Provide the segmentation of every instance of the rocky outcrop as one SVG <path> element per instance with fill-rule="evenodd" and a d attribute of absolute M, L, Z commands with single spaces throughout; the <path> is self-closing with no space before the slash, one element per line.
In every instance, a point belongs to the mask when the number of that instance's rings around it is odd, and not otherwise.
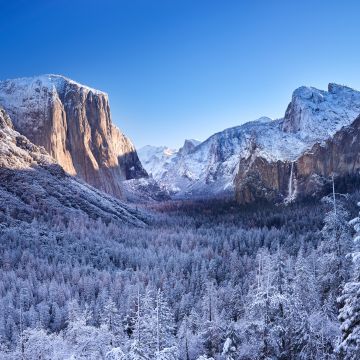
<path fill-rule="evenodd" d="M 202 142 L 192 139 L 186 139 L 184 142 L 183 146 L 179 149 L 179 153 L 183 156 L 191 153 L 196 147 L 196 146 L 200 144 Z"/>
<path fill-rule="evenodd" d="M 122 181 L 147 176 L 146 172 L 142 167 L 134 147 L 130 140 L 112 123 L 108 98 L 107 94 L 79 84 L 62 76 L 54 75 L 44 75 L 39 77 L 0 81 L 0 103 L 9 114 L 14 124 L 14 128 L 34 143 L 44 147 L 49 153 L 69 174 L 76 175 L 88 183 L 103 191 L 118 197 L 122 196 Z"/>
<path fill-rule="evenodd" d="M 291 163 L 282 161 L 270 162 L 268 160 L 261 157 L 256 157 L 253 159 L 249 158 L 240 162 L 238 173 L 234 181 L 237 201 L 242 204 L 250 203 L 261 200 L 274 201 L 279 201 L 285 199 L 287 195 L 291 169 Z"/>
<path fill-rule="evenodd" d="M 288 133 L 297 134 L 300 138 L 304 139 L 308 138 L 320 140 L 324 140 L 337 131 L 343 126 L 350 125 L 360 113 L 360 93 L 346 86 L 330 83 L 327 91 L 321 90 L 311 87 L 302 86 L 293 92 L 291 101 L 286 110 L 282 125 L 282 130 Z"/>
<path fill-rule="evenodd" d="M 36 219 L 50 217 L 67 222 L 83 216 L 93 219 L 100 219 L 107 223 L 111 222 L 144 226 L 146 218 L 143 214 L 118 200 L 96 189 L 76 178 L 67 174 L 46 151 L 44 148 L 33 144 L 24 136 L 14 130 L 9 117 L 1 107 L 0 110 L 0 223 L 5 223 L 10 220 L 30 222 Z"/>
<path fill-rule="evenodd" d="M 269 161 L 261 157 L 257 157 L 255 152 L 248 158 L 241 161 L 238 173 L 235 179 L 236 193 L 237 200 L 241 203 L 250 203 L 258 200 L 279 201 L 290 201 L 299 196 L 315 195 L 322 189 L 325 184 L 331 180 L 332 175 L 342 177 L 351 174 L 358 174 L 360 170 L 360 116 L 352 124 L 344 127 L 336 133 L 333 137 L 321 143 L 316 143 L 312 148 L 305 152 L 294 161 Z"/>

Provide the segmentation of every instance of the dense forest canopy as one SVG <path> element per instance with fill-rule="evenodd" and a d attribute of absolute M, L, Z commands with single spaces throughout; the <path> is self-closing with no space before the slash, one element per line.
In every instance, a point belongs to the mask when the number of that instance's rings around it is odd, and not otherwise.
<path fill-rule="evenodd" d="M 108 224 L 82 217 L 67 219 L 60 216 L 22 221 L 6 211 L 1 215 L 0 240 L 0 358 L 8 359 L 230 359 L 355 359 L 359 351 L 358 338 L 359 326 L 348 310 L 356 305 L 356 286 L 359 276 L 349 255 L 357 249 L 353 240 L 355 222 L 350 226 L 348 221 L 356 216 L 359 193 L 354 192 L 350 195 L 337 196 L 335 209 L 332 197 L 277 206 L 263 204 L 241 207 L 231 202 L 171 202 L 154 205 L 146 210 L 152 219 L 146 228 Z"/>

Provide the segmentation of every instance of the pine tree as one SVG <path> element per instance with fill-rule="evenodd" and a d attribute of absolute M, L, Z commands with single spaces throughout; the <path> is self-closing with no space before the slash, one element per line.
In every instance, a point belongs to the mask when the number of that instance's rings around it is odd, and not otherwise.
<path fill-rule="evenodd" d="M 349 215 L 341 201 L 336 201 L 335 192 L 334 187 L 332 197 L 326 197 L 322 199 L 324 203 L 330 206 L 330 210 L 326 213 L 322 230 L 322 234 L 323 240 L 320 249 L 319 267 L 321 284 L 322 291 L 326 298 L 327 302 L 332 303 L 334 308 L 334 313 L 337 312 L 336 303 L 336 299 L 340 294 L 345 283 L 348 279 L 349 272 L 348 272 L 351 262 L 346 255 L 351 251 L 352 245 L 351 228 L 347 220 Z"/>
<path fill-rule="evenodd" d="M 149 357 L 146 350 L 140 343 L 136 340 L 131 344 L 129 353 L 128 354 L 126 359 L 129 360 L 149 360 L 151 359 L 150 356 Z"/>
<path fill-rule="evenodd" d="M 203 297 L 202 302 L 203 322 L 201 326 L 201 331 L 202 343 L 205 350 L 208 356 L 214 356 L 221 351 L 222 345 L 225 339 L 225 328 L 222 317 L 218 314 L 217 303 L 217 297 L 215 285 L 211 282 L 207 282 L 206 291 Z"/>
<path fill-rule="evenodd" d="M 303 247 L 299 252 L 295 266 L 295 275 L 292 286 L 292 298 L 290 310 L 290 330 L 289 335 L 292 346 L 291 351 L 292 355 L 304 360 L 330 358 L 333 356 L 334 343 L 337 336 L 336 328 L 336 324 L 328 315 L 321 303 L 319 287 L 317 282 L 314 254 L 309 254 L 305 257 L 303 253 Z"/>
<path fill-rule="evenodd" d="M 279 254 L 272 256 L 266 251 L 260 251 L 257 257 L 257 269 L 255 279 L 249 291 L 245 308 L 245 322 L 243 326 L 243 340 L 246 344 L 246 348 L 252 356 L 275 358 L 279 359 L 286 358 L 288 349 L 287 350 L 286 335 L 288 330 L 289 296 L 286 274 L 284 270 L 284 261 Z"/>
<path fill-rule="evenodd" d="M 113 348 L 105 354 L 105 360 L 127 360 L 128 358 L 124 352 L 123 352 L 121 348 L 117 347 Z"/>
<path fill-rule="evenodd" d="M 164 298 L 163 294 L 159 289 L 157 293 L 155 313 L 156 319 L 156 349 L 159 354 L 164 348 L 167 348 L 173 346 L 175 342 L 174 334 L 175 330 L 174 317 L 169 306 Z"/>
<path fill-rule="evenodd" d="M 119 313 L 115 303 L 114 302 L 111 298 L 108 298 L 108 299 L 105 304 L 103 311 L 101 315 L 101 325 L 105 326 L 112 334 L 117 335 L 119 334 L 121 326 L 121 321 Z"/>
<path fill-rule="evenodd" d="M 173 347 L 168 347 L 156 352 L 155 356 L 155 360 L 177 360 L 179 359 L 179 355 L 178 348 L 175 346 L 171 346 Z"/>
<path fill-rule="evenodd" d="M 61 336 L 54 334 L 48 334 L 44 329 L 38 328 L 33 329 L 28 329 L 24 331 L 24 349 L 22 354 L 24 354 L 24 359 L 29 360 L 47 359 L 56 360 L 61 360 L 69 357 L 68 349 Z"/>
<path fill-rule="evenodd" d="M 339 319 L 341 323 L 341 330 L 342 334 L 341 343 L 339 347 L 339 351 L 343 356 L 347 360 L 360 358 L 360 217 L 357 217 L 350 222 L 354 227 L 356 233 L 354 239 L 354 250 L 351 255 L 353 267 L 352 268 L 352 275 L 350 281 L 346 283 L 342 294 L 339 299 L 339 302 L 342 306 L 340 310 Z"/>
<path fill-rule="evenodd" d="M 138 292 L 135 306 L 136 310 L 134 322 L 135 326 L 133 334 L 133 339 L 135 342 L 136 348 L 141 349 L 143 354 L 148 357 L 153 356 L 156 350 L 157 336 L 156 318 L 154 306 L 154 299 L 152 295 L 152 291 L 147 287 L 145 295 L 141 295 L 139 290 Z"/>
<path fill-rule="evenodd" d="M 235 345 L 234 343 L 233 345 L 233 340 L 229 337 L 227 337 L 224 344 L 222 352 L 222 354 L 225 358 L 225 360 L 235 360 L 237 357 L 237 349 Z"/>
<path fill-rule="evenodd" d="M 181 359 L 188 360 L 196 358 L 197 355 L 203 353 L 203 340 L 200 333 L 201 331 L 201 325 L 202 323 L 200 318 L 193 308 L 189 316 L 185 316 L 179 328 L 178 334 L 178 343 Z"/>

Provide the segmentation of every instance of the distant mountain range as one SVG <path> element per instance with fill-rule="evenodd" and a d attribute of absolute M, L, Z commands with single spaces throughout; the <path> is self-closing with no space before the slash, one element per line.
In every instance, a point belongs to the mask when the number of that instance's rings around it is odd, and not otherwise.
<path fill-rule="evenodd" d="M 173 198 L 191 198 L 236 197 L 239 202 L 247 203 L 263 199 L 274 201 L 291 201 L 299 195 L 312 195 L 320 189 L 333 173 L 340 175 L 357 172 L 359 168 L 358 151 L 349 143 L 342 143 L 335 154 L 322 154 L 322 158 L 317 158 L 320 154 L 320 149 L 335 145 L 343 133 L 354 132 L 358 124 L 354 121 L 360 113 L 360 93 L 348 87 L 329 83 L 328 92 L 310 87 L 301 87 L 295 90 L 290 103 L 283 118 L 274 120 L 264 117 L 215 134 L 200 144 L 196 144 L 186 151 L 165 151 L 166 147 L 153 148 L 146 147 L 139 150 L 139 155 L 144 167 L 162 187 L 168 189 Z M 339 157 L 346 152 L 346 159 Z M 332 155 L 339 156 L 337 161 Z"/>
<path fill-rule="evenodd" d="M 301 87 L 295 90 L 290 103 L 283 118 L 274 120 L 265 117 L 216 133 L 203 142 L 187 139 L 179 150 L 165 147 L 145 146 L 137 151 L 132 143 L 112 122 L 107 94 L 80 84 L 60 75 L 43 75 L 37 77 L 0 81 L 0 103 L 4 116 L 10 120 L 12 130 L 21 134 L 28 143 L 41 146 L 51 161 L 58 164 L 70 175 L 74 175 L 98 189 L 118 198 L 138 202 L 151 200 L 176 199 L 235 198 L 242 204 L 264 199 L 277 202 L 292 201 L 299 196 L 316 194 L 329 180 L 332 175 L 338 176 L 357 173 L 359 169 L 358 128 L 360 109 L 360 93 L 348 87 L 330 83 L 327 92 L 310 87 Z M 7 148 L 6 137 L 0 140 L 2 148 Z M 4 161 L 1 166 L 6 167 Z"/>

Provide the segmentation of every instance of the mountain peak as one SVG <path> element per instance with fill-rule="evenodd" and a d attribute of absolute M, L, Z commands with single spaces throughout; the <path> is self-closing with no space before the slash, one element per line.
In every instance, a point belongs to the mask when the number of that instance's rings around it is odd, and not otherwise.
<path fill-rule="evenodd" d="M 323 138 L 328 134 L 334 134 L 341 126 L 349 125 L 360 112 L 360 92 L 345 86 L 332 83 L 328 84 L 328 91 L 322 90 L 312 87 L 308 87 L 304 86 L 300 87 L 293 92 L 292 99 L 286 111 L 283 124 L 283 130 L 286 132 L 298 133 L 303 136 L 312 138 L 316 137 Z"/>
<path fill-rule="evenodd" d="M 296 89 L 295 89 L 292 95 L 292 101 L 294 101 L 294 99 L 298 99 L 309 100 L 313 98 L 314 96 L 322 94 L 324 91 L 318 89 L 313 87 L 306 86 L 302 86 Z"/>
<path fill-rule="evenodd" d="M 76 175 L 99 189 L 118 197 L 122 196 L 122 181 L 124 180 L 146 176 L 146 171 L 142 168 L 134 147 L 130 140 L 112 123 L 109 102 L 107 94 L 80 84 L 61 75 L 48 74 L 5 81 L 0 81 L 0 103 L 9 115 L 15 129 L 25 136 L 33 143 L 44 147 L 69 174 Z"/>
<path fill-rule="evenodd" d="M 351 92 L 356 91 L 350 87 L 347 86 L 334 83 L 329 83 L 328 86 L 328 92 L 333 94 L 338 93 L 342 91 L 349 91 Z"/>
<path fill-rule="evenodd" d="M 65 76 L 57 74 L 43 74 L 37 76 L 17 78 L 13 79 L 7 79 L 0 82 L 0 87 L 10 88 L 25 89 L 32 89 L 36 91 L 37 88 L 47 88 L 51 89 L 54 88 L 58 91 L 62 91 L 65 85 L 74 86 L 77 88 L 86 90 L 95 94 L 102 94 L 107 96 L 108 95 L 104 92 L 82 84 L 75 81 Z"/>
<path fill-rule="evenodd" d="M 187 139 L 184 141 L 184 145 L 179 149 L 179 153 L 184 154 L 182 155 L 190 153 L 195 147 L 201 143 L 200 141 L 193 139 Z"/>

